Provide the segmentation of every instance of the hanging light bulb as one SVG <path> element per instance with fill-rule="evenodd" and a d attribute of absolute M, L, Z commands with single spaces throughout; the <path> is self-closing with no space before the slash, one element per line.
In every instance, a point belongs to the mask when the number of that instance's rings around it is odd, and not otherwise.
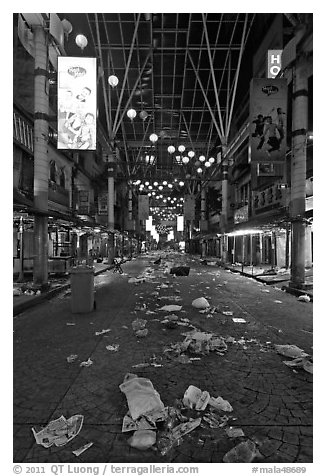
<path fill-rule="evenodd" d="M 169 183 L 168 186 L 168 188 L 173 188 L 173 185 Z"/>
<path fill-rule="evenodd" d="M 204 165 L 206 166 L 204 167 L 208 167 L 207 168 L 211 166 L 211 163 L 208 161 L 206 161 Z"/>
<path fill-rule="evenodd" d="M 153 188 L 152 185 L 149 185 L 148 188 L 150 190 L 154 189 Z"/>
<path fill-rule="evenodd" d="M 155 181 L 153 184 L 154 186 L 158 186 L 158 182 Z"/>
<path fill-rule="evenodd" d="M 149 115 L 146 111 L 142 110 L 139 114 L 139 116 L 144 122 L 146 119 Z"/>
<path fill-rule="evenodd" d="M 130 108 L 127 112 L 127 116 L 132 120 L 136 117 L 137 114 L 135 110 L 131 108 L 131 110 Z"/>
<path fill-rule="evenodd" d="M 175 147 L 172 145 L 170 145 L 167 150 L 169 150 L 167 151 L 171 154 L 175 152 Z"/>
<path fill-rule="evenodd" d="M 87 46 L 88 42 L 88 41 L 85 35 L 80 34 L 76 36 L 75 41 L 77 45 L 77 46 L 81 48 L 81 50 L 85 50 L 83 49 Z"/>
<path fill-rule="evenodd" d="M 180 181 L 179 184 L 179 186 L 184 186 L 184 182 L 182 181 Z"/>
<path fill-rule="evenodd" d="M 199 161 L 201 162 L 205 162 L 206 159 L 204 155 L 202 155 L 199 157 Z"/>
<path fill-rule="evenodd" d="M 209 160 L 209 161 L 212 165 L 215 161 L 215 158 L 214 157 L 210 157 Z"/>
<path fill-rule="evenodd" d="M 167 185 L 167 181 L 164 181 L 162 182 L 165 187 Z"/>
<path fill-rule="evenodd" d="M 115 87 L 118 85 L 119 81 L 118 77 L 114 75 L 110 75 L 108 78 L 108 82 L 110 86 L 114 88 Z"/>
<path fill-rule="evenodd" d="M 151 142 L 155 143 L 156 141 L 157 143 L 158 137 L 154 132 L 153 134 L 151 134 L 149 138 Z"/>
<path fill-rule="evenodd" d="M 197 173 L 202 173 L 203 171 L 201 167 L 200 166 L 197 170 Z"/>
<path fill-rule="evenodd" d="M 159 190 L 163 190 L 163 186 L 161 184 L 158 188 Z"/>
<path fill-rule="evenodd" d="M 147 180 L 145 183 L 145 186 L 148 186 L 149 184 L 149 182 Z"/>
<path fill-rule="evenodd" d="M 178 150 L 181 154 L 182 153 L 185 151 L 185 146 L 184 145 L 180 145 L 178 148 Z"/>
<path fill-rule="evenodd" d="M 188 152 L 188 156 L 191 158 L 193 158 L 195 156 L 195 152 L 191 150 Z"/>
<path fill-rule="evenodd" d="M 185 164 L 187 164 L 189 161 L 190 160 L 189 157 L 185 156 L 186 157 L 182 157 L 182 162 Z"/>

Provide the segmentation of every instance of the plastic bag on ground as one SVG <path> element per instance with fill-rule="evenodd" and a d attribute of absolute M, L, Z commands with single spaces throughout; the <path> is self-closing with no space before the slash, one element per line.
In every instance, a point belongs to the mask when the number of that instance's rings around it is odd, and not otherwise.
<path fill-rule="evenodd" d="M 166 305 L 158 309 L 161 310 L 169 312 L 176 312 L 181 310 L 182 308 L 182 306 L 178 305 Z"/>
<path fill-rule="evenodd" d="M 210 305 L 207 300 L 203 297 L 201 297 L 192 301 L 192 306 L 196 308 L 197 309 L 205 309 L 210 307 Z"/>
<path fill-rule="evenodd" d="M 310 302 L 311 299 L 310 299 L 309 295 L 302 295 L 298 297 L 298 301 L 306 302 Z"/>
<path fill-rule="evenodd" d="M 124 381 L 119 387 L 120 389 L 126 396 L 130 413 L 133 420 L 137 420 L 140 416 L 152 411 L 163 410 L 164 406 L 160 398 L 159 394 L 154 388 L 151 381 L 145 378 L 136 376 L 133 374 L 126 374 Z"/>
<path fill-rule="evenodd" d="M 253 461 L 256 456 L 261 456 L 254 442 L 250 440 L 248 440 L 240 443 L 225 454 L 223 458 L 223 462 L 228 463 L 249 463 Z"/>
<path fill-rule="evenodd" d="M 301 349 L 295 345 L 275 345 L 275 348 L 278 353 L 287 357 L 293 358 L 304 357 L 309 355 L 306 353 Z"/>
<path fill-rule="evenodd" d="M 227 412 L 231 412 L 233 411 L 233 407 L 231 405 L 228 401 L 223 399 L 222 397 L 218 396 L 217 398 L 213 397 L 210 398 L 208 404 L 209 402 L 209 405 L 219 410 Z"/>
<path fill-rule="evenodd" d="M 47 448 L 51 447 L 54 443 L 55 446 L 63 446 L 69 442 L 78 435 L 82 427 L 84 418 L 83 415 L 74 415 L 67 420 L 64 416 L 50 422 L 46 427 L 42 429 L 38 432 L 33 428 L 32 429 L 33 434 L 37 443 Z"/>
<path fill-rule="evenodd" d="M 155 444 L 156 440 L 156 432 L 151 430 L 137 430 L 134 434 L 129 440 L 128 438 L 128 442 L 130 446 L 140 450 L 146 450 L 148 449 Z"/>

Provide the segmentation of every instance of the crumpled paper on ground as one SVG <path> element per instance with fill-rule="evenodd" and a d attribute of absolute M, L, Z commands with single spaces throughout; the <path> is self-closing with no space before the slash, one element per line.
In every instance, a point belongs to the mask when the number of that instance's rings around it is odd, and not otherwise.
<path fill-rule="evenodd" d="M 137 420 L 140 416 L 152 411 L 159 410 L 163 410 L 164 406 L 160 398 L 159 394 L 154 388 L 152 382 L 148 379 L 132 374 L 126 374 L 124 381 L 119 387 L 120 389 L 126 396 L 130 413 L 133 420 Z"/>
<path fill-rule="evenodd" d="M 39 444 L 46 448 L 50 448 L 53 444 L 56 446 L 63 446 L 69 442 L 78 435 L 82 427 L 84 418 L 83 415 L 74 415 L 67 420 L 63 415 L 57 419 L 52 421 L 44 428 L 37 432 L 33 427 L 32 430 L 34 436 L 37 444 Z"/>
<path fill-rule="evenodd" d="M 289 367 L 297 367 L 302 368 L 306 371 L 311 374 L 313 374 L 313 364 L 309 356 L 305 356 L 307 357 L 299 357 L 293 360 L 289 361 L 283 361 L 283 363 Z"/>
<path fill-rule="evenodd" d="M 228 463 L 249 463 L 253 461 L 256 457 L 260 457 L 261 455 L 258 450 L 254 442 L 250 440 L 248 440 L 240 443 L 225 454 L 223 458 L 223 462 Z"/>
<path fill-rule="evenodd" d="M 305 357 L 309 355 L 303 351 L 305 350 L 299 348 L 295 345 L 275 345 L 275 348 L 278 353 L 287 357 L 294 358 Z"/>

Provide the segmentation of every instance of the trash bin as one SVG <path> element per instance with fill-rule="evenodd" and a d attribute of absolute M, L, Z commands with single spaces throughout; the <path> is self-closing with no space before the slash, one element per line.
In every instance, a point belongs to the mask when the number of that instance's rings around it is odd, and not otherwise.
<path fill-rule="evenodd" d="M 72 313 L 85 313 L 93 311 L 94 307 L 94 272 L 93 267 L 89 266 L 79 266 L 71 269 L 71 307 Z"/>

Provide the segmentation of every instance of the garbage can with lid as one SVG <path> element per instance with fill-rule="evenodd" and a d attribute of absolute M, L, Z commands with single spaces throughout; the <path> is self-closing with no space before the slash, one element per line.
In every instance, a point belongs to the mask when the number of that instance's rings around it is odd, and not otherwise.
<path fill-rule="evenodd" d="M 93 267 L 89 266 L 79 266 L 71 269 L 71 307 L 72 313 L 84 313 L 91 312 L 94 308 L 94 271 Z"/>

